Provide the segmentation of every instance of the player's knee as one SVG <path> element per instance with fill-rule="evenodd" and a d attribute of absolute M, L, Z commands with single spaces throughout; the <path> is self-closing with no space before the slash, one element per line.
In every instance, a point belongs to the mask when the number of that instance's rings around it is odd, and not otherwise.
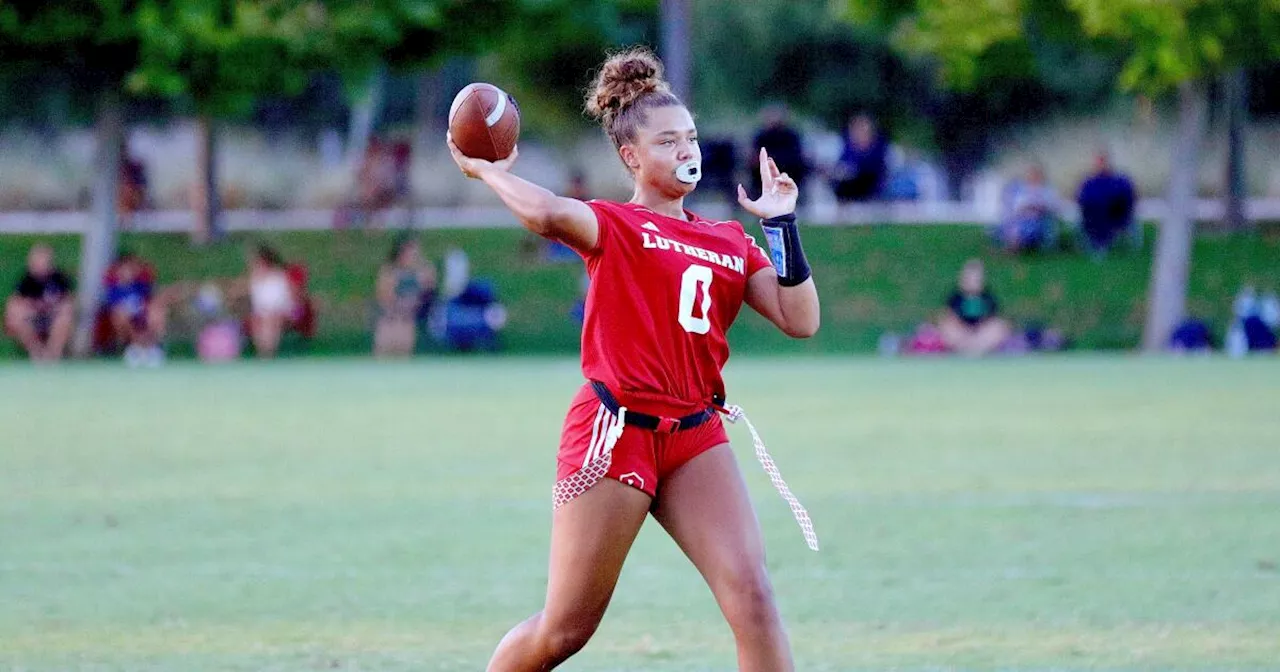
<path fill-rule="evenodd" d="M 724 579 L 722 607 L 729 622 L 736 633 L 747 635 L 771 630 L 780 624 L 771 584 L 764 566 L 761 562 L 759 565 L 746 566 L 735 570 Z"/>
<path fill-rule="evenodd" d="M 564 661 L 585 647 L 588 642 L 595 632 L 600 622 L 599 618 L 584 617 L 568 620 L 558 623 L 544 622 L 541 638 L 544 650 L 550 658 L 558 662 Z"/>

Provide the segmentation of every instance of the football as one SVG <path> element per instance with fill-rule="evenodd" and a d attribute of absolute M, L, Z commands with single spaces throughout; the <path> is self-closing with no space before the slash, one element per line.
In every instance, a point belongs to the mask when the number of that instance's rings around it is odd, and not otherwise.
<path fill-rule="evenodd" d="M 487 83 L 472 83 L 463 88 L 454 98 L 449 115 L 449 131 L 456 146 L 465 156 L 491 161 L 503 159 L 510 155 L 517 142 L 520 130 L 520 115 L 514 98 L 498 87 Z"/>

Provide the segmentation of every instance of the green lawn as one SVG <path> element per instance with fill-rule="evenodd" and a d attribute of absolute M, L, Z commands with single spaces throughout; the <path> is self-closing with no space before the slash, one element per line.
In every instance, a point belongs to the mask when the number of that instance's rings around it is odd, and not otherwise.
<path fill-rule="evenodd" d="M 888 226 L 880 227 L 807 227 L 803 235 L 823 301 L 823 329 L 808 341 L 783 341 L 773 326 L 747 311 L 732 333 L 735 352 L 803 354 L 864 352 L 873 350 L 884 331 L 904 332 L 935 316 L 964 262 L 973 256 L 987 259 L 991 286 L 1007 314 L 1023 324 L 1040 323 L 1058 327 L 1082 348 L 1134 349 L 1140 340 L 1150 268 L 1150 246 L 1155 234 L 1149 230 L 1147 249 L 1095 263 L 1072 252 L 1013 258 L 993 251 L 980 226 Z M 183 235 L 125 234 L 123 244 L 155 262 L 162 283 L 234 276 L 243 272 L 246 244 L 263 239 L 279 247 L 288 259 L 309 263 L 319 314 L 319 335 L 308 351 L 319 354 L 368 352 L 370 348 L 370 305 L 376 268 L 384 259 L 394 234 L 382 231 L 238 233 L 228 242 L 207 248 L 192 248 Z M 507 350 L 520 353 L 577 353 L 579 329 L 569 315 L 580 288 L 581 263 L 542 264 L 521 257 L 522 230 L 490 230 L 431 230 L 419 233 L 427 254 L 438 262 L 445 248 L 458 245 L 470 255 L 474 273 L 492 280 L 511 315 L 504 341 Z M 1280 292 L 1280 226 L 1271 224 L 1256 233 L 1200 238 L 1194 248 L 1188 311 L 1211 322 L 1219 338 L 1225 330 L 1235 293 L 1246 283 Z M 0 236 L 0 283 L 15 283 L 32 236 Z M 78 238 L 54 236 L 59 256 L 70 267 L 78 260 Z M 0 339 L 0 359 L 14 357 L 14 348 L 7 339 Z"/>
<path fill-rule="evenodd" d="M 305 359 L 211 369 L 183 363 L 148 372 L 105 363 L 54 368 L 0 368 L 0 670 L 480 670 L 504 630 L 539 607 L 544 589 L 554 448 L 564 409 L 579 379 L 574 361 L 558 359 L 455 359 L 396 364 Z M 727 372 L 732 399 L 747 406 L 792 486 L 813 515 L 825 548 L 813 554 L 753 460 L 744 428 L 730 427 L 762 517 L 776 587 L 801 670 L 1280 670 L 1280 382 L 1280 360 L 1069 358 L 978 362 L 818 358 L 736 359 Z M 594 642 L 564 670 L 734 670 L 731 638 L 701 580 L 656 525 L 649 524 L 632 554 L 612 608 Z"/>

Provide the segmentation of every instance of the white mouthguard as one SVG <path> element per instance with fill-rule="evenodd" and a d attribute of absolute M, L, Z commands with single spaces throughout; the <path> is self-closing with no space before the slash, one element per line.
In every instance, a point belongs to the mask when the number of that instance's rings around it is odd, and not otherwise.
<path fill-rule="evenodd" d="M 680 181 L 687 184 L 696 184 L 701 178 L 701 169 L 699 160 L 692 160 L 681 165 L 676 169 L 675 174 L 676 178 Z"/>

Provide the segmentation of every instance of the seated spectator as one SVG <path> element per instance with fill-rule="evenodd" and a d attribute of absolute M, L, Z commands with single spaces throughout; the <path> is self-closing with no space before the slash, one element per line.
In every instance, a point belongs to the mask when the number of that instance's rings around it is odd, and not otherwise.
<path fill-rule="evenodd" d="M 146 364 L 155 365 L 163 361 L 163 352 L 160 346 L 164 337 L 167 321 L 166 301 L 158 294 L 154 285 L 154 274 L 140 258 L 127 252 L 120 256 L 104 278 L 104 292 L 103 311 L 107 330 L 105 347 L 113 350 L 123 344 L 125 360 L 132 365 Z"/>
<path fill-rule="evenodd" d="M 377 300 L 377 317 L 374 334 L 374 355 L 380 357 L 403 357 L 411 355 L 415 349 L 418 317 L 424 311 L 424 304 L 429 304 L 435 289 L 436 279 L 434 267 L 422 258 L 420 245 L 415 239 L 403 238 L 394 245 L 386 263 L 379 271 L 376 290 Z"/>
<path fill-rule="evenodd" d="M 247 294 L 249 299 L 248 331 L 258 357 L 265 359 L 272 358 L 277 354 L 283 333 L 287 325 L 295 318 L 301 306 L 283 259 L 277 251 L 266 245 L 261 245 L 250 256 L 247 262 L 247 275 L 235 287 L 231 293 L 237 295 Z"/>
<path fill-rule="evenodd" d="M 1280 326 L 1280 300 L 1273 291 L 1260 294 L 1255 287 L 1249 285 L 1242 288 L 1233 303 L 1233 318 L 1229 326 L 1225 340 L 1225 348 L 1228 354 L 1234 357 L 1239 357 L 1252 352 L 1274 352 L 1280 344 L 1280 336 L 1276 333 Z"/>
<path fill-rule="evenodd" d="M 506 325 L 507 315 L 505 306 L 499 301 L 492 283 L 484 278 L 471 279 L 469 258 L 460 248 L 452 248 L 444 255 L 440 295 L 441 299 L 433 310 L 429 320 L 430 332 L 435 340 L 450 349 L 462 351 L 483 350 L 496 351 L 500 345 L 498 335 Z"/>
<path fill-rule="evenodd" d="M 847 128 L 842 154 L 830 171 L 831 184 L 837 200 L 841 202 L 865 202 L 879 199 L 884 188 L 887 174 L 887 142 L 879 133 L 870 117 L 865 115 L 857 115 L 850 120 Z"/>
<path fill-rule="evenodd" d="M 62 359 L 75 326 L 75 313 L 72 280 L 55 266 L 53 249 L 46 244 L 36 244 L 29 251 L 26 271 L 18 283 L 15 292 L 6 301 L 4 321 L 5 331 L 17 340 L 33 361 L 56 361 Z"/>
<path fill-rule="evenodd" d="M 1205 321 L 1194 317 L 1188 317 L 1178 324 L 1170 336 L 1167 350 L 1172 353 L 1184 355 L 1189 354 L 1208 354 L 1212 352 L 1214 347 L 1211 329 Z"/>
<path fill-rule="evenodd" d="M 1128 177 L 1113 170 L 1106 152 L 1099 152 L 1095 157 L 1095 172 L 1081 184 L 1077 200 L 1081 214 L 1080 226 L 1088 251 L 1098 257 L 1109 251 L 1116 242 L 1126 237 L 1133 242 L 1140 241 L 1141 232 L 1135 220 L 1136 197 L 1133 185 Z"/>
<path fill-rule="evenodd" d="M 789 113 L 786 105 L 776 104 L 765 108 L 762 113 L 762 126 L 753 138 L 752 151 L 747 158 L 746 172 L 751 178 L 751 193 L 760 193 L 761 188 L 760 183 L 759 156 L 762 148 L 766 150 L 780 171 L 788 174 L 798 185 L 802 199 L 806 193 L 804 186 L 809 170 L 801 135 L 789 125 Z"/>
<path fill-rule="evenodd" d="M 1006 188 L 1004 195 L 1004 212 L 994 232 L 994 237 L 998 245 L 1007 251 L 1013 253 L 1046 249 L 1056 242 L 1058 225 L 1061 220 L 1062 200 L 1054 189 L 1047 182 L 1043 168 L 1036 163 L 1029 167 L 1025 179 L 1012 181 Z"/>
<path fill-rule="evenodd" d="M 974 259 L 965 264 L 960 274 L 958 286 L 948 299 L 938 326 L 943 340 L 949 350 L 964 355 L 979 356 L 997 352 L 1014 333 L 1009 322 L 999 317 L 997 301 L 987 287 L 984 267 L 981 261 Z"/>

